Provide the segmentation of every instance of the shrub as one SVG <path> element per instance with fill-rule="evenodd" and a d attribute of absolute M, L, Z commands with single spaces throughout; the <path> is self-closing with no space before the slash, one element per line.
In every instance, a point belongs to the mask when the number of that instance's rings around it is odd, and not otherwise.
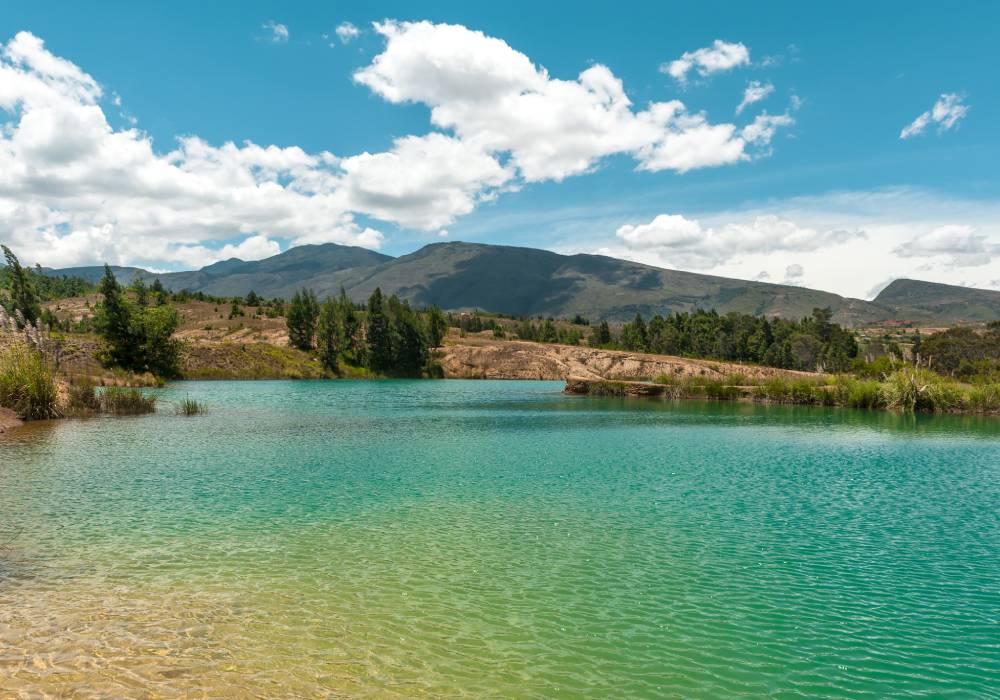
<path fill-rule="evenodd" d="M 41 352 L 22 343 L 15 343 L 5 348 L 0 348 L 0 405 L 12 409 L 22 420 L 32 420 L 54 418 L 59 415 L 58 404 L 58 393 L 52 372 Z"/>
<path fill-rule="evenodd" d="M 938 375 L 926 369 L 908 368 L 898 370 L 887 377 L 881 388 L 881 397 L 885 405 L 889 408 L 907 411 L 924 411 L 947 410 L 960 407 L 963 402 L 963 393 L 959 387 L 946 381 Z"/>
<path fill-rule="evenodd" d="M 151 413 L 155 412 L 156 397 L 147 395 L 135 388 L 108 387 L 103 390 L 100 398 L 102 410 L 113 415 L 135 415 Z"/>

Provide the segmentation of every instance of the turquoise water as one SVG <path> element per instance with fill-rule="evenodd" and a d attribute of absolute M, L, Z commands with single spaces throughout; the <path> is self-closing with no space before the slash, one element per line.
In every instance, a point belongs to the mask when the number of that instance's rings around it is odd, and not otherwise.
<path fill-rule="evenodd" d="M 0 689 L 99 697 L 356 697 L 727 697 L 1000 697 L 1000 420 L 817 409 L 569 397 L 553 382 L 344 382 L 181 383 L 162 390 L 160 412 L 153 416 L 66 421 L 21 429 L 0 441 L 0 532 L 20 531 L 0 557 Z M 209 403 L 209 415 L 190 418 L 171 415 L 170 404 L 186 395 Z"/>

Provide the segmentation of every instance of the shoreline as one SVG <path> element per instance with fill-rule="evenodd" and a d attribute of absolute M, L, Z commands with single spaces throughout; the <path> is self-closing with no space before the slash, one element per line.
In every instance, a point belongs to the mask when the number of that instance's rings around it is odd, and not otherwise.
<path fill-rule="evenodd" d="M 829 408 L 898 413 L 919 413 L 928 415 L 941 414 L 1000 418 L 1000 410 L 973 410 L 961 408 L 935 409 L 930 410 L 918 408 L 911 411 L 883 406 L 854 406 L 836 402 L 833 395 L 835 387 L 823 385 L 815 387 L 817 391 L 823 391 L 829 395 L 829 400 L 818 401 L 810 400 L 778 400 L 757 394 L 758 386 L 721 385 L 710 390 L 699 386 L 700 392 L 678 385 L 644 381 L 611 380 L 570 377 L 565 380 L 566 384 L 563 393 L 568 395 L 613 398 L 627 398 L 706 401 Z"/>

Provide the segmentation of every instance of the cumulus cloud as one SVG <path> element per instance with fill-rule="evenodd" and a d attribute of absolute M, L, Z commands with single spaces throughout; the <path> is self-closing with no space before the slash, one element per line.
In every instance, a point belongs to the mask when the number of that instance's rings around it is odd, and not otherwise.
<path fill-rule="evenodd" d="M 730 223 L 717 227 L 706 227 L 699 222 L 680 215 L 661 214 L 648 223 L 622 226 L 616 231 L 616 236 L 629 250 L 654 252 L 663 260 L 677 266 L 701 269 L 711 268 L 745 256 L 789 252 L 809 252 L 845 243 L 865 236 L 864 232 L 835 229 L 822 230 L 801 226 L 793 221 L 773 215 L 759 216 L 747 223 Z"/>
<path fill-rule="evenodd" d="M 951 129 L 969 112 L 970 107 L 963 103 L 963 98 L 955 93 L 946 93 L 941 95 L 930 110 L 924 112 L 901 130 L 899 138 L 906 139 L 924 133 L 929 126 L 936 124 L 938 129 L 938 133 L 942 133 Z"/>
<path fill-rule="evenodd" d="M 763 135 L 751 142 L 744 138 L 735 124 L 710 124 L 704 114 L 690 112 L 681 101 L 657 102 L 635 111 L 620 79 L 600 63 L 583 71 L 575 80 L 556 79 L 503 41 L 457 25 L 389 21 L 374 26 L 386 39 L 386 48 L 371 64 L 355 73 L 355 80 L 393 103 L 421 103 L 430 107 L 432 123 L 489 153 L 509 154 L 512 165 L 524 181 L 558 180 L 592 170 L 605 156 L 621 153 L 633 155 L 641 170 L 687 170 L 733 163 L 749 158 L 749 145 L 763 145 Z M 707 67 L 716 64 L 705 58 Z"/>
<path fill-rule="evenodd" d="M 270 40 L 274 43 L 286 43 L 289 39 L 290 33 L 286 25 L 271 20 L 266 21 L 261 27 L 270 31 Z"/>
<path fill-rule="evenodd" d="M 762 101 L 775 91 L 774 85 L 770 83 L 763 83 L 755 80 L 749 82 L 745 89 L 742 100 L 735 111 L 737 115 L 741 114 L 745 108 L 755 103 Z"/>
<path fill-rule="evenodd" d="M 354 221 L 345 197 L 344 174 L 338 159 L 328 153 L 310 154 L 299 148 L 264 147 L 251 143 L 213 146 L 195 137 L 182 138 L 170 153 L 156 154 L 150 137 L 135 128 L 116 130 L 109 124 L 100 104 L 104 92 L 95 80 L 74 65 L 49 53 L 39 39 L 23 31 L 0 50 L 0 109 L 8 116 L 0 128 L 0 212 L 4 242 L 16 248 L 27 259 L 55 266 L 106 261 L 117 263 L 192 263 L 196 253 L 205 261 L 233 255 L 262 256 L 277 252 L 275 236 L 294 241 L 318 240 L 379 245 L 382 235 L 363 230 Z M 205 244 L 242 238 L 229 248 L 208 249 Z"/>
<path fill-rule="evenodd" d="M 784 284 L 792 284 L 796 285 L 801 284 L 805 273 L 804 267 L 799 264 L 791 264 L 786 267 L 785 271 Z"/>
<path fill-rule="evenodd" d="M 714 73 L 726 71 L 741 66 L 749 64 L 750 58 L 749 49 L 741 43 L 731 43 L 716 39 L 711 46 L 684 53 L 680 58 L 660 65 L 660 71 L 683 83 L 687 81 L 689 73 L 694 69 L 701 77 L 706 77 Z"/>
<path fill-rule="evenodd" d="M 336 27 L 335 32 L 342 44 L 346 44 L 356 38 L 360 35 L 360 30 L 355 25 L 348 21 L 345 21 Z"/>
<path fill-rule="evenodd" d="M 456 25 L 386 22 L 374 26 L 386 41 L 384 50 L 354 78 L 391 103 L 415 102 L 430 106 L 433 132 L 396 139 L 388 151 L 345 156 L 244 142 L 215 145 L 194 136 L 181 137 L 169 152 L 155 150 L 151 137 L 137 128 L 112 127 L 101 104 L 117 112 L 123 106 L 80 67 L 49 52 L 38 37 L 23 31 L 0 49 L 0 219 L 3 239 L 28 260 L 55 266 L 101 262 L 163 266 L 201 264 L 232 256 L 255 257 L 273 254 L 279 245 L 330 241 L 378 248 L 385 238 L 377 228 L 357 223 L 358 214 L 434 233 L 500 193 L 536 181 L 559 180 L 591 171 L 607 156 L 626 153 L 635 159 L 637 169 L 684 171 L 739 162 L 766 152 L 776 129 L 791 124 L 791 117 L 762 115 L 749 125 L 714 124 L 679 101 L 655 102 L 640 110 L 633 107 L 620 80 L 606 66 L 594 65 L 570 80 L 557 79 L 501 40 Z M 276 39 L 288 38 L 287 28 L 268 22 Z"/>
<path fill-rule="evenodd" d="M 959 224 L 950 224 L 935 228 L 924 234 L 913 238 L 894 249 L 895 254 L 905 258 L 943 258 L 948 265 L 956 267 L 969 267 L 989 264 L 995 256 L 1000 255 L 1000 245 L 991 243 L 988 236 L 972 226 Z"/>

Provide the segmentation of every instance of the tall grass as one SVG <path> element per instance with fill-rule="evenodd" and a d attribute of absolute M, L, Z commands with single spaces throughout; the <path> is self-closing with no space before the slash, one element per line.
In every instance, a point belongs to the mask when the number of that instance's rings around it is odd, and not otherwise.
<path fill-rule="evenodd" d="M 917 368 L 904 368 L 891 373 L 881 385 L 881 397 L 887 408 L 908 411 L 940 411 L 961 408 L 964 402 L 963 392 L 961 388 L 929 370 Z"/>
<path fill-rule="evenodd" d="M 101 407 L 104 412 L 115 415 L 137 415 L 155 412 L 156 396 L 147 395 L 135 388 L 115 387 L 107 387 L 101 392 L 100 399 Z"/>
<path fill-rule="evenodd" d="M 0 406 L 12 409 L 22 420 L 33 420 L 53 418 L 60 416 L 58 408 L 58 393 L 52 371 L 41 352 L 23 343 L 19 342 L 0 348 Z"/>
<path fill-rule="evenodd" d="M 178 415 L 189 416 L 201 415 L 207 413 L 207 406 L 203 403 L 201 403 L 196 400 L 187 397 L 177 405 L 176 412 Z"/>
<path fill-rule="evenodd" d="M 95 384 L 88 378 L 74 380 L 69 384 L 67 402 L 67 410 L 69 414 L 79 416 L 91 415 L 100 412 L 101 408 L 100 397 L 96 394 Z"/>

